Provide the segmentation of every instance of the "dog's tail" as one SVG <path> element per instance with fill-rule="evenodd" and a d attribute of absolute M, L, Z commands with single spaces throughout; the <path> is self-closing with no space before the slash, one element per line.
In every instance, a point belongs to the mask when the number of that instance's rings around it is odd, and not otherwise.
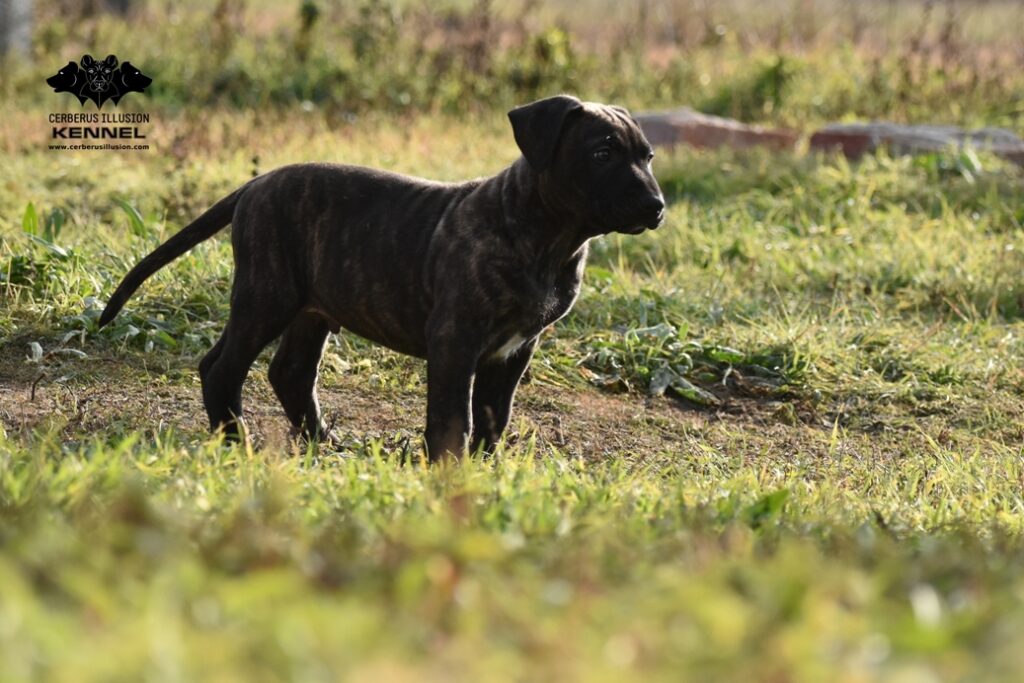
<path fill-rule="evenodd" d="M 248 185 L 244 185 L 233 193 L 220 200 L 193 222 L 158 247 L 130 270 L 120 283 L 108 302 L 99 319 L 99 328 L 105 326 L 117 315 L 128 299 L 148 277 L 170 262 L 230 224 L 235 207 L 241 195 Z"/>

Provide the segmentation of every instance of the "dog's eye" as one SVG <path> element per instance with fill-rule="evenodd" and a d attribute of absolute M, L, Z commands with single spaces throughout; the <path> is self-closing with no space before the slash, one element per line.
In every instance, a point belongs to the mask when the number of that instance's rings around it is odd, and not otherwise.
<path fill-rule="evenodd" d="M 595 161 L 602 162 L 606 162 L 610 160 L 611 156 L 611 151 L 608 147 L 603 147 L 593 152 L 592 157 Z"/>
<path fill-rule="evenodd" d="M 646 157 L 647 162 L 650 163 L 653 159 L 655 155 L 654 151 L 652 150 L 650 151 L 649 151 Z"/>

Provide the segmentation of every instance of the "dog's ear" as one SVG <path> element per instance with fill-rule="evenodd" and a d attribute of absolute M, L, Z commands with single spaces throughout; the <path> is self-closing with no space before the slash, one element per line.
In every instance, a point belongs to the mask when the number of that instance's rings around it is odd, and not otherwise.
<path fill-rule="evenodd" d="M 82 57 L 81 62 L 82 66 L 86 68 L 90 67 L 95 61 L 91 55 L 87 54 Z"/>
<path fill-rule="evenodd" d="M 116 56 L 112 55 L 108 55 L 104 61 L 104 64 L 108 67 L 112 69 L 117 66 L 118 62 Z"/>
<path fill-rule="evenodd" d="M 515 108 L 508 113 L 516 142 L 530 166 L 539 173 L 548 167 L 552 159 L 566 120 L 571 113 L 582 109 L 582 104 L 577 98 L 565 95 L 558 95 Z"/>

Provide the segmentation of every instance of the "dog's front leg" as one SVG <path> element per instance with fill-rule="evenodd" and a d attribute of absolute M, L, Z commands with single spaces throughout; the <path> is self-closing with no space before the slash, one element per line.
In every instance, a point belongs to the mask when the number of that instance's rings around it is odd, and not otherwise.
<path fill-rule="evenodd" d="M 471 401 L 473 377 L 480 347 L 475 341 L 475 335 L 458 335 L 441 333 L 430 336 L 428 349 L 426 446 L 429 460 L 435 462 L 450 458 L 459 458 L 465 453 L 472 428 Z"/>
<path fill-rule="evenodd" d="M 500 438 L 508 424 L 517 387 L 532 357 L 536 344 L 536 338 L 526 342 L 507 358 L 482 359 L 476 370 L 472 396 L 473 427 L 471 448 L 474 452 L 480 448 L 488 452 Z"/>

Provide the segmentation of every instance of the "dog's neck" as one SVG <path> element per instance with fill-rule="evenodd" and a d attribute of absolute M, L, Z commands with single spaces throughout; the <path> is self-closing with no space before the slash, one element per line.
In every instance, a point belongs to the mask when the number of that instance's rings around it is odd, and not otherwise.
<path fill-rule="evenodd" d="M 588 233 L 587 227 L 555 197 L 545 192 L 539 174 L 529 166 L 525 158 L 520 157 L 517 161 L 489 181 L 500 183 L 502 203 L 506 218 L 505 227 L 509 237 L 523 255 L 561 265 L 577 258 L 592 235 Z"/>

